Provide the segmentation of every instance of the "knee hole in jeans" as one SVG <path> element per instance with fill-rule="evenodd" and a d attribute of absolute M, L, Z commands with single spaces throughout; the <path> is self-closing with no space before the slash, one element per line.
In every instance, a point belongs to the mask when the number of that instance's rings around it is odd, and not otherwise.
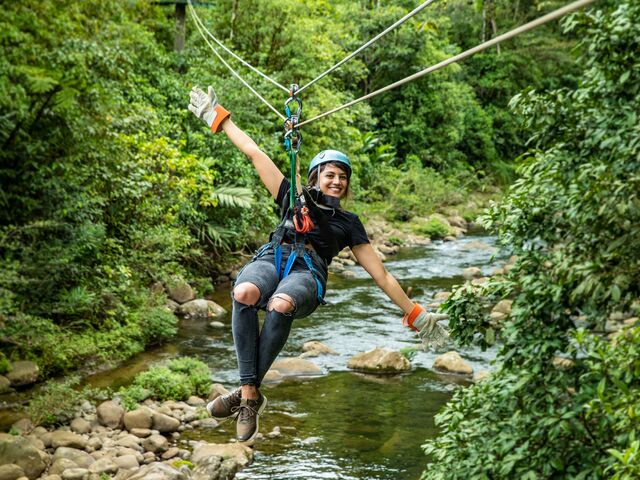
<path fill-rule="evenodd" d="M 257 286 L 249 282 L 244 282 L 235 286 L 233 290 L 233 296 L 234 300 L 241 304 L 248 305 L 254 305 L 260 300 L 261 292 Z"/>
<path fill-rule="evenodd" d="M 279 313 L 286 314 L 290 314 L 294 313 L 296 309 L 296 305 L 294 300 L 289 295 L 283 294 L 274 294 L 270 299 L 267 308 L 270 311 L 275 311 Z"/>

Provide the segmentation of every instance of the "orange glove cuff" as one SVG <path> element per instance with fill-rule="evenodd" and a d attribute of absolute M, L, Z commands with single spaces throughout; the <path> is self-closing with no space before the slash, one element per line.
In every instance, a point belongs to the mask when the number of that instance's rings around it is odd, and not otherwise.
<path fill-rule="evenodd" d="M 402 321 L 404 326 L 411 328 L 411 329 L 416 331 L 419 330 L 412 325 L 416 319 L 421 313 L 425 311 L 423 307 L 416 303 L 415 303 L 410 313 L 404 315 Z"/>
<path fill-rule="evenodd" d="M 220 105 L 216 105 L 215 110 L 216 112 L 216 116 L 211 126 L 212 133 L 217 133 L 222 129 L 222 124 L 226 119 L 230 117 L 230 112 Z"/>

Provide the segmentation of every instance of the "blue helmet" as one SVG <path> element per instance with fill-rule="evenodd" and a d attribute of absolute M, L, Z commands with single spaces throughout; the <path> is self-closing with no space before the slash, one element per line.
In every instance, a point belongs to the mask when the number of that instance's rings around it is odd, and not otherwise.
<path fill-rule="evenodd" d="M 308 171 L 308 177 L 310 177 L 313 170 L 323 164 L 332 162 L 336 162 L 341 164 L 346 171 L 349 180 L 352 172 L 351 165 L 349 159 L 346 154 L 336 150 L 323 150 L 314 157 L 311 161 Z"/>

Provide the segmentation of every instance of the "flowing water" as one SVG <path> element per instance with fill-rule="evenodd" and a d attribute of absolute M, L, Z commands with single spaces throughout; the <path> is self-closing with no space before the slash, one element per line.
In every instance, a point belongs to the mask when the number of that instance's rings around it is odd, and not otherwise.
<path fill-rule="evenodd" d="M 256 444 L 254 463 L 238 474 L 237 478 L 282 480 L 301 479 L 418 479 L 427 461 L 421 447 L 423 440 L 438 435 L 433 416 L 451 396 L 453 391 L 469 381 L 458 376 L 439 374 L 431 370 L 436 353 L 419 351 L 412 360 L 412 371 L 406 374 L 391 376 L 373 376 L 354 373 L 345 367 L 351 355 L 381 346 L 396 350 L 417 345 L 415 337 L 401 325 L 399 312 L 360 267 L 349 267 L 355 278 L 332 275 L 326 297 L 329 305 L 319 308 L 311 317 L 295 321 L 289 340 L 279 358 L 299 355 L 304 342 L 317 339 L 337 351 L 339 355 L 326 355 L 308 359 L 322 368 L 323 375 L 262 386 L 262 391 L 268 398 L 268 407 L 259 424 L 261 432 L 267 433 L 277 426 L 282 430 L 280 438 L 266 439 Z M 412 286 L 414 300 L 427 305 L 436 293 L 462 283 L 462 268 L 478 265 L 486 275 L 502 262 L 495 253 L 494 238 L 469 236 L 456 241 L 403 249 L 386 263 L 387 268 L 405 287 Z M 210 365 L 213 380 L 231 388 L 237 384 L 235 356 L 230 328 L 215 329 L 201 321 L 182 321 L 178 336 L 171 344 L 132 360 L 119 369 L 94 376 L 89 380 L 92 385 L 117 387 L 131 381 L 133 375 L 154 361 L 179 355 L 195 356 Z M 202 429 L 186 433 L 182 438 L 201 439 L 211 442 L 226 442 L 233 438 L 235 425 L 229 421 L 214 429 Z M 482 351 L 471 348 L 458 350 L 476 371 L 490 370 L 495 351 Z M 221 289 L 214 300 L 230 309 L 228 289 Z M 228 315 L 221 320 L 227 325 L 231 320 Z"/>

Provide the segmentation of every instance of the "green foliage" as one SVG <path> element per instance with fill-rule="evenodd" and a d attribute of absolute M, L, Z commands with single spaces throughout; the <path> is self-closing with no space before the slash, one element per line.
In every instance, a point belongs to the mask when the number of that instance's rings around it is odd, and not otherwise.
<path fill-rule="evenodd" d="M 49 427 L 62 424 L 71 420 L 76 414 L 81 404 L 86 400 L 100 395 L 99 391 L 86 387 L 83 389 L 76 388 L 79 382 L 79 377 L 72 376 L 61 382 L 53 380 L 48 381 L 41 389 L 37 395 L 29 403 L 26 412 L 34 424 Z"/>
<path fill-rule="evenodd" d="M 136 384 L 134 384 L 127 387 L 122 387 L 118 392 L 118 396 L 120 399 L 124 408 L 128 411 L 135 410 L 141 402 L 151 397 L 153 393 L 148 389 Z"/>
<path fill-rule="evenodd" d="M 431 238 L 439 239 L 451 234 L 451 229 L 446 221 L 437 216 L 432 216 L 424 222 L 417 223 L 414 229 L 416 233 Z"/>
<path fill-rule="evenodd" d="M 5 374 L 9 372 L 11 367 L 9 360 L 6 357 L 1 351 L 0 353 L 0 374 Z"/>
<path fill-rule="evenodd" d="M 531 144 L 536 148 L 520 165 L 520 178 L 512 187 L 505 201 L 492 208 L 484 222 L 498 231 L 503 242 L 513 248 L 519 259 L 503 281 L 485 286 L 484 293 L 494 300 L 506 296 L 514 298 L 513 308 L 500 336 L 504 342 L 498 357 L 499 370 L 487 380 L 457 394 L 436 420 L 443 434 L 424 446 L 432 461 L 423 474 L 424 479 L 459 478 L 607 478 L 630 479 L 638 477 L 638 419 L 640 400 L 640 328 L 627 326 L 614 335 L 602 335 L 615 318 L 638 315 L 640 292 L 640 258 L 637 239 L 640 234 L 640 134 L 636 112 L 640 101 L 640 64 L 636 53 L 640 36 L 640 6 L 635 2 L 620 2 L 569 17 L 563 27 L 581 38 L 583 75 L 576 89 L 560 89 L 546 93 L 528 91 L 511 102 L 532 132 Z M 451 331 L 463 344 L 485 339 L 488 328 L 485 301 L 463 286 L 447 301 Z"/>
<path fill-rule="evenodd" d="M 178 469 L 182 466 L 186 466 L 190 469 L 194 469 L 194 464 L 191 462 L 187 460 L 179 459 L 181 460 L 174 460 L 171 464 L 174 468 Z"/>
<path fill-rule="evenodd" d="M 137 403 L 149 397 L 159 400 L 186 400 L 189 396 L 196 395 L 202 396 L 208 394 L 211 384 L 210 371 L 206 364 L 194 358 L 182 357 L 170 361 L 163 365 L 154 365 L 148 371 L 138 374 L 131 385 L 120 390 L 119 394 L 128 409 L 134 408 Z"/>

